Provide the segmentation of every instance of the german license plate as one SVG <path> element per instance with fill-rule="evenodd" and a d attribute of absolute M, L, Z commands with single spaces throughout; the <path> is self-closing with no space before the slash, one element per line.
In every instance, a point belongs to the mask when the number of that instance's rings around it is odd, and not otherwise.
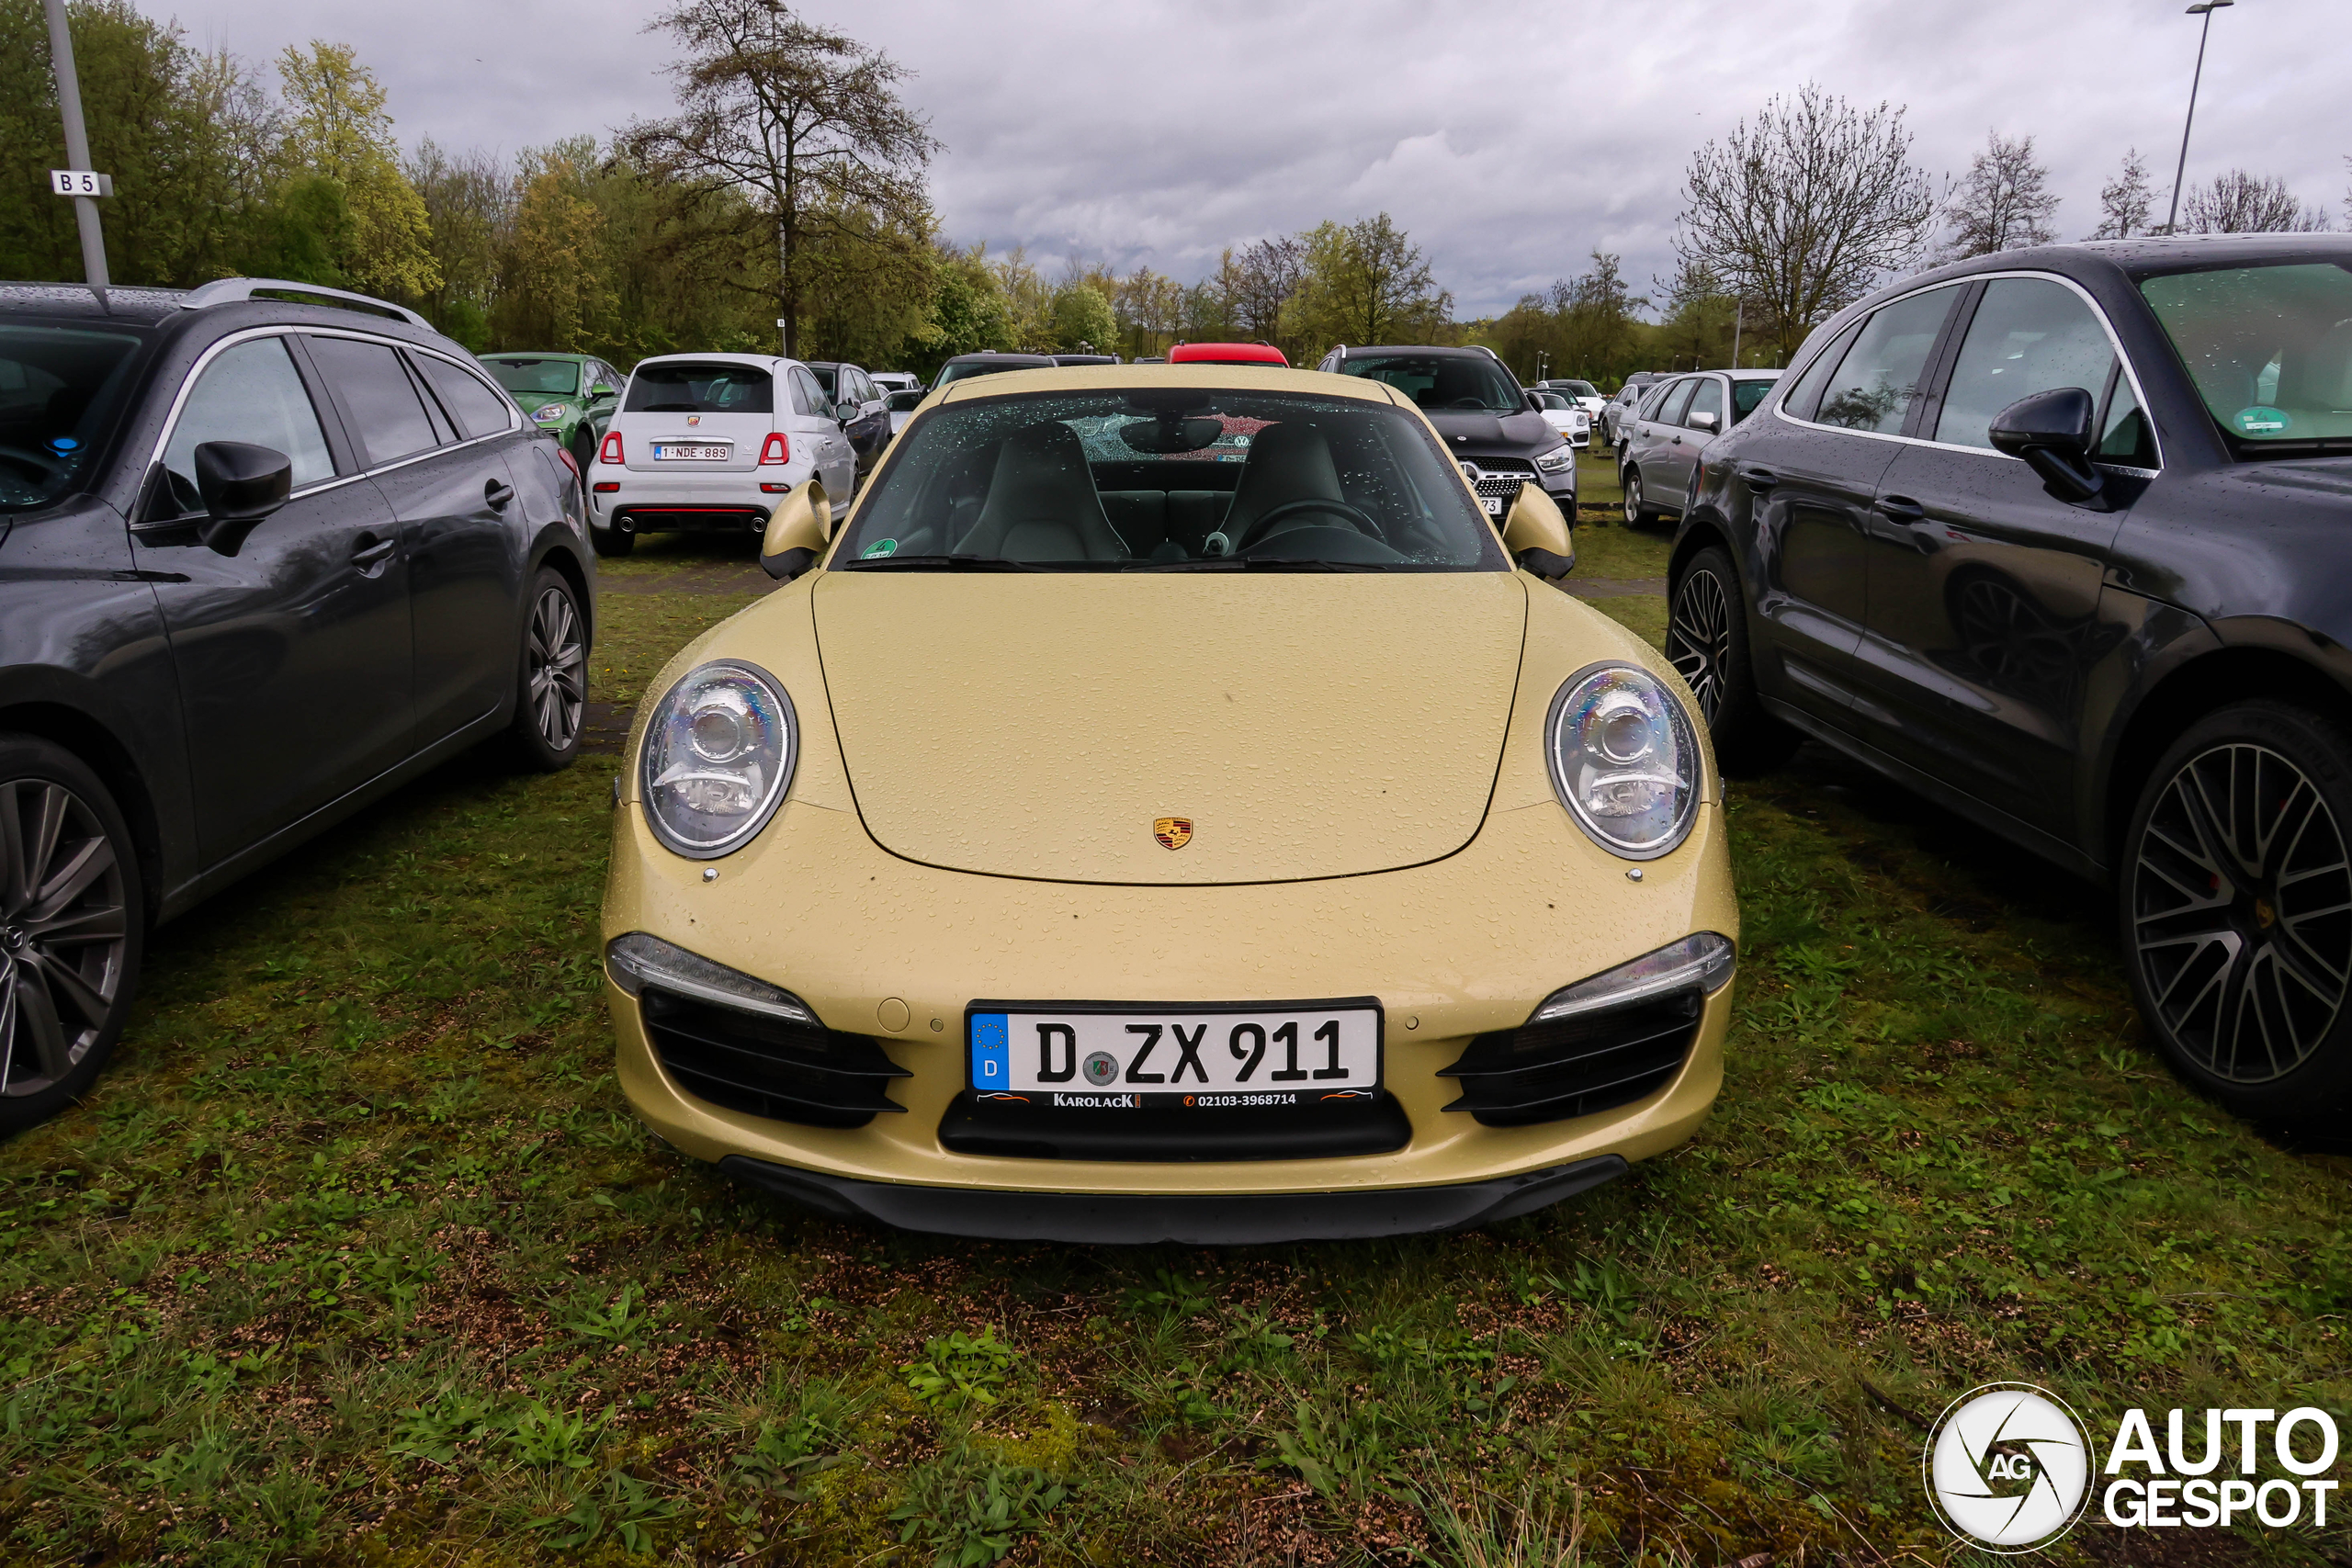
<path fill-rule="evenodd" d="M 1502 516 L 1504 510 L 1503 498 L 1495 496 L 1486 496 L 1481 498 L 1485 511 L 1490 516 Z"/>
<path fill-rule="evenodd" d="M 1371 998 L 1329 1003 L 1231 1007 L 975 1003 L 967 1015 L 970 1088 L 983 1100 L 1009 1099 L 1050 1109 L 1269 1108 L 1368 1100 L 1379 1091 L 1382 1038 L 1380 1008 Z"/>
<path fill-rule="evenodd" d="M 725 461 L 730 457 L 731 447 L 730 444 L 672 444 L 655 443 L 652 447 L 655 461 L 684 460 L 696 461 Z"/>

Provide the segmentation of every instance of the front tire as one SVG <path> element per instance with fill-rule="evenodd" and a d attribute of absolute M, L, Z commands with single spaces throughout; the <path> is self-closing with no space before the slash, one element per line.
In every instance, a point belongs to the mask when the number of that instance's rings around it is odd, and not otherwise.
<path fill-rule="evenodd" d="M 48 740 L 18 734 L 0 734 L 0 1133 L 17 1133 L 44 1121 L 86 1092 L 110 1055 L 128 1017 L 142 955 L 144 910 L 135 845 L 109 790 L 79 759 Z"/>
<path fill-rule="evenodd" d="M 522 764 L 534 771 L 555 772 L 568 766 L 579 754 L 584 716 L 587 648 L 586 623 L 571 583 L 553 568 L 542 567 L 537 576 L 526 621 L 521 651 L 516 710 L 510 736 Z"/>
<path fill-rule="evenodd" d="M 1765 711 L 1755 684 L 1744 603 L 1736 569 L 1724 549 L 1711 546 L 1693 554 L 1671 587 L 1667 655 L 1691 690 L 1712 737 L 1719 765 L 1727 775 L 1748 776 L 1767 773 L 1785 762 L 1802 743 L 1803 736 Z"/>
<path fill-rule="evenodd" d="M 2234 1113 L 2258 1121 L 2305 1122 L 2334 1114 L 2352 1093 L 2352 737 L 2335 722 L 2281 702 L 2235 704 L 2199 720 L 2164 754 L 2143 788 L 2119 858 L 2119 919 L 2135 999 L 2151 1034 L 2180 1077 Z"/>

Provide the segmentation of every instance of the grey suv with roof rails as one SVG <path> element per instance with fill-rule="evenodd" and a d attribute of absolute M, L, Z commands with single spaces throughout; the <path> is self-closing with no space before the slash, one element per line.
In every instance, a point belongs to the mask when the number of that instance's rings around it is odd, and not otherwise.
<path fill-rule="evenodd" d="M 35 1123 L 86 1090 L 112 1049 L 132 1003 L 145 932 L 470 745 L 501 736 L 536 770 L 568 766 L 579 750 L 595 581 L 575 484 L 558 450 L 468 352 L 401 307 L 311 285 L 228 278 L 191 291 L 0 283 L 0 1133 Z"/>
<path fill-rule="evenodd" d="M 1341 346 L 1334 347 L 1317 367 L 1325 372 L 1374 378 L 1392 387 L 1427 415 L 1479 496 L 1489 516 L 1499 522 L 1523 483 L 1534 482 L 1548 493 L 1573 527 L 1577 504 L 1576 453 L 1498 357 L 1487 349 L 1420 345 Z"/>

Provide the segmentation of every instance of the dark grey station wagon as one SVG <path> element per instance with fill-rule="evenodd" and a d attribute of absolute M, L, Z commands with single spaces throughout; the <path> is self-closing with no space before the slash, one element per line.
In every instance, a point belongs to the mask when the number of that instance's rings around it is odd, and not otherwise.
<path fill-rule="evenodd" d="M 529 767 L 561 768 L 577 753 L 595 581 L 575 483 L 556 452 L 465 350 L 398 306 L 304 285 L 231 279 L 189 291 L 0 284 L 0 1132 L 35 1122 L 87 1088 L 122 1030 L 148 931 L 465 747 L 503 734 Z"/>

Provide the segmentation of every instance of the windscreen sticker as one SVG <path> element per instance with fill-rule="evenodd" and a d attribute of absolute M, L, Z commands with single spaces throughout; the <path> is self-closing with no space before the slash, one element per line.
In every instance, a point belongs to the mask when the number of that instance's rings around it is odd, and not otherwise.
<path fill-rule="evenodd" d="M 2290 417 L 2282 411 L 2272 407 L 2257 405 L 2241 411 L 2233 416 L 2233 423 L 2241 433 L 2251 434 L 2267 434 L 2283 432 L 2290 426 Z"/>
<path fill-rule="evenodd" d="M 886 538 L 876 541 L 862 551 L 859 558 L 864 559 L 879 558 L 894 555 L 899 542 L 893 538 Z"/>

